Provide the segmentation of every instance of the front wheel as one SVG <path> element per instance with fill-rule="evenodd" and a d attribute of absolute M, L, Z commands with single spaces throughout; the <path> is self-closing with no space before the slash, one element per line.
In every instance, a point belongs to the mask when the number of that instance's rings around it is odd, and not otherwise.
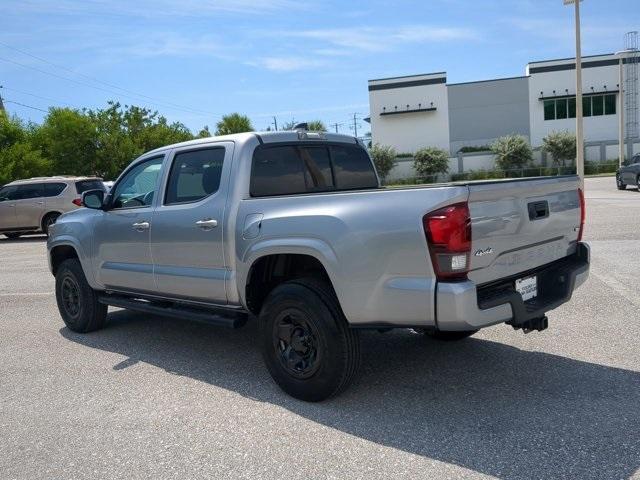
<path fill-rule="evenodd" d="M 350 384 L 358 369 L 360 357 L 359 337 L 356 331 L 349 328 L 332 288 L 324 282 L 314 279 L 291 280 L 278 286 L 268 296 L 259 315 L 261 346 L 264 360 L 272 377 L 282 390 L 296 398 L 311 402 L 321 401 L 338 394 Z"/>
<path fill-rule="evenodd" d="M 85 333 L 100 329 L 106 324 L 107 306 L 99 302 L 97 293 L 89 286 L 78 258 L 64 260 L 58 268 L 55 276 L 56 284 L 56 299 L 60 314 L 67 327 L 74 332 Z"/>
<path fill-rule="evenodd" d="M 620 174 L 617 174 L 616 177 L 616 183 L 618 190 L 625 190 L 627 186 L 627 185 L 623 183 Z"/>

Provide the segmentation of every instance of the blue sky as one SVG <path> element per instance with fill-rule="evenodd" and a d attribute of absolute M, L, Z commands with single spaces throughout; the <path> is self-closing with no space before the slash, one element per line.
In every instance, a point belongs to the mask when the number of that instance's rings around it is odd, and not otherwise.
<path fill-rule="evenodd" d="M 369 1 L 243 0 L 3 0 L 0 39 L 0 82 L 7 109 L 25 119 L 41 122 L 44 113 L 9 101 L 45 110 L 52 105 L 98 108 L 113 98 L 125 104 L 146 105 L 194 130 L 208 124 L 212 130 L 222 114 L 237 111 L 250 116 L 256 129 L 265 129 L 276 115 L 278 121 L 320 119 L 329 124 L 340 123 L 339 130 L 348 134 L 351 114 L 368 115 L 367 79 L 447 70 L 449 83 L 522 75 L 528 61 L 573 56 L 573 8 L 562 6 L 562 0 L 482 0 Z M 625 31 L 640 29 L 640 6 L 637 0 L 585 0 L 582 4 L 584 55 L 612 52 L 621 49 Z"/>

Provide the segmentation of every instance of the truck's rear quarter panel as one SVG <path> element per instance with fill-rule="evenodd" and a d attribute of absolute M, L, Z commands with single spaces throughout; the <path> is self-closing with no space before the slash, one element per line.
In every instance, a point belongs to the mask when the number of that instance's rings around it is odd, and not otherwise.
<path fill-rule="evenodd" d="M 430 326 L 435 324 L 435 281 L 422 224 L 422 218 L 426 212 L 447 204 L 465 201 L 469 193 L 466 186 L 448 187 L 380 190 L 248 199 L 241 202 L 236 227 L 236 253 L 239 269 L 239 286 L 243 284 L 251 264 L 263 255 L 293 251 L 313 255 L 321 261 L 328 273 L 347 319 L 353 324 L 397 324 Z M 258 237 L 249 239 L 243 238 L 245 219 L 252 214 L 263 214 Z"/>

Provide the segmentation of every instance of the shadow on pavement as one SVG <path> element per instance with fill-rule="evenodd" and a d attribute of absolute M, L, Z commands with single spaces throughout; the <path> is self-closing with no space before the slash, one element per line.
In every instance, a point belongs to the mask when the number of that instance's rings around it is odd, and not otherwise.
<path fill-rule="evenodd" d="M 14 239 L 10 239 L 1 234 L 0 235 L 0 242 L 5 244 L 10 243 L 37 243 L 39 242 L 44 243 L 47 241 L 47 237 L 43 235 L 31 236 L 22 236 Z"/>
<path fill-rule="evenodd" d="M 386 333 L 366 332 L 362 334 L 363 368 L 355 384 L 340 397 L 318 404 L 300 402 L 285 395 L 272 382 L 262 362 L 257 345 L 255 323 L 251 322 L 243 329 L 234 331 L 170 319 L 156 318 L 124 311 L 116 311 L 109 314 L 109 324 L 105 330 L 82 336 L 63 328 L 60 334 L 72 341 L 94 348 L 125 355 L 129 358 L 111 367 L 117 371 L 139 362 L 149 363 L 174 374 L 185 376 L 236 392 L 244 396 L 278 405 L 311 420 L 372 442 L 501 478 L 630 478 L 640 465 L 640 373 L 584 362 L 546 353 L 525 351 L 499 343 L 473 338 L 456 343 L 443 344 L 403 330 Z"/>

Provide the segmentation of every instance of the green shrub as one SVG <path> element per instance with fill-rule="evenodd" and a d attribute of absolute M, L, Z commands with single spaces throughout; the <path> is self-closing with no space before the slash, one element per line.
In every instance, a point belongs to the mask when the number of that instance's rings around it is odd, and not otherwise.
<path fill-rule="evenodd" d="M 506 170 L 522 168 L 531 163 L 533 159 L 533 151 L 526 138 L 521 135 L 508 135 L 497 139 L 491 146 L 491 151 L 495 154 L 496 158 L 495 162 L 497 167 L 502 170 Z"/>
<path fill-rule="evenodd" d="M 543 138 L 543 150 L 552 156 L 555 165 L 560 165 L 565 168 L 567 160 L 572 165 L 576 157 L 576 139 L 575 135 L 565 131 L 561 132 L 552 132 Z"/>
<path fill-rule="evenodd" d="M 491 146 L 489 145 L 483 145 L 479 146 L 466 146 L 462 147 L 457 151 L 460 153 L 465 153 L 484 152 L 491 151 Z"/>
<path fill-rule="evenodd" d="M 427 147 L 419 150 L 415 153 L 413 166 L 418 175 L 423 178 L 431 177 L 435 177 L 439 174 L 443 174 L 448 172 L 449 164 L 449 155 L 447 151 L 434 147 Z"/>
<path fill-rule="evenodd" d="M 384 183 L 389 173 L 397 163 L 396 158 L 396 153 L 393 147 L 376 143 L 369 151 L 381 181 Z"/>

